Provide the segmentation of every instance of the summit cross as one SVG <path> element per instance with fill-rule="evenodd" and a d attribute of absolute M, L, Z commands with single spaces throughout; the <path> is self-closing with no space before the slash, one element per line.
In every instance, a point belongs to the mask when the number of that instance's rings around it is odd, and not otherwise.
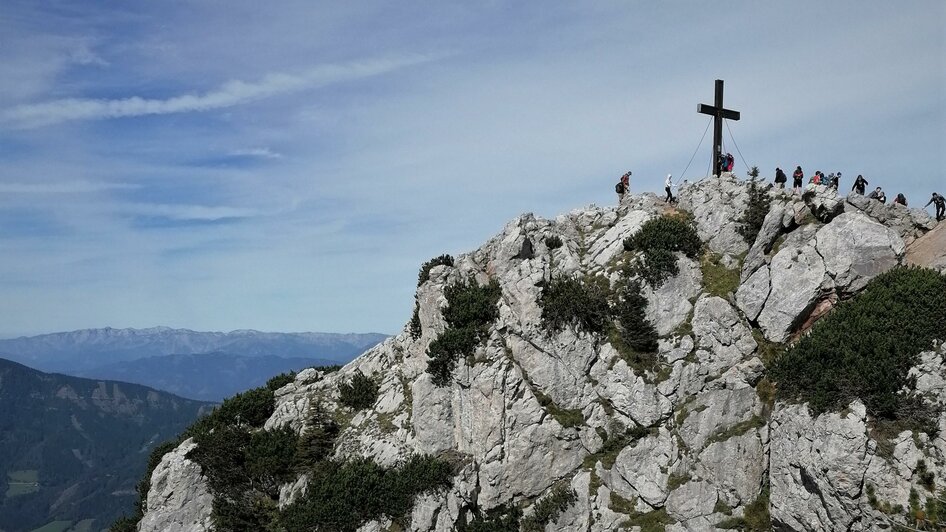
<path fill-rule="evenodd" d="M 713 161 L 714 175 L 718 177 L 721 176 L 722 132 L 723 118 L 738 121 L 740 118 L 740 112 L 723 108 L 723 87 L 724 81 L 717 79 L 715 82 L 715 105 L 711 106 L 706 104 L 698 104 L 698 113 L 709 115 L 714 117 L 714 149 Z"/>

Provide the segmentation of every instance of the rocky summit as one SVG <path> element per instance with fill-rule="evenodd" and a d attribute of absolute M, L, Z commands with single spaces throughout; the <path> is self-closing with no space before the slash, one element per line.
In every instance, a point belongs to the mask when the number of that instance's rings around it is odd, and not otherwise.
<path fill-rule="evenodd" d="M 872 400 L 853 396 L 838 408 L 822 408 L 781 396 L 771 368 L 780 353 L 818 331 L 818 325 L 870 287 L 872 280 L 909 262 L 946 271 L 943 248 L 929 245 L 942 239 L 940 228 L 926 213 L 813 186 L 801 196 L 763 188 L 768 208 L 754 241 L 748 243 L 739 230 L 756 187 L 726 174 L 681 186 L 678 204 L 669 205 L 649 194 L 625 197 L 622 205 L 579 209 L 549 220 L 525 214 L 480 248 L 422 271 L 414 323 L 336 372 L 307 369 L 274 391 L 271 413 L 256 433 L 283 431 L 304 435 L 322 427 L 312 422 L 313 411 L 330 415 L 338 431 L 326 453 L 337 464 L 367 458 L 383 468 L 397 466 L 418 455 L 440 457 L 452 464 L 447 481 L 414 497 L 403 516 L 381 512 L 357 524 L 358 531 L 523 530 L 863 530 L 890 529 L 902 522 L 920 527 L 922 511 L 935 506 L 946 467 L 945 350 L 932 341 L 908 369 L 914 408 L 935 412 L 931 431 L 877 421 Z M 622 343 L 613 326 L 597 331 L 576 322 L 549 328 L 543 293 L 555 279 L 584 279 L 607 290 L 630 284 L 647 300 L 644 315 L 658 339 L 652 357 L 643 359 Z M 197 439 L 188 438 L 158 460 L 137 529 L 143 532 L 213 530 L 220 496 L 196 457 Z M 448 366 L 445 383 L 429 370 L 432 348 L 460 319 L 446 314 L 451 288 L 472 278 L 478 286 L 498 285 L 497 317 L 478 330 L 474 346 Z M 642 258 L 624 242 L 651 221 L 669 215 L 691 223 L 704 247 L 698 255 L 675 251 L 665 280 L 646 282 L 637 265 L 657 264 L 657 256 Z M 259 506 L 272 513 L 286 511 L 319 489 L 318 470 L 297 468 L 279 481 L 276 499 Z M 365 375 L 378 389 L 365 408 L 353 408 L 343 396 Z M 344 530 L 353 525 L 320 526 L 313 522 L 311 529 Z"/>

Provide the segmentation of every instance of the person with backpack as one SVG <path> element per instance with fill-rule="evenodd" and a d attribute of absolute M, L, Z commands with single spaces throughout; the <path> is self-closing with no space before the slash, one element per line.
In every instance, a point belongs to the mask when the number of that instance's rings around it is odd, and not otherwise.
<path fill-rule="evenodd" d="M 666 201 L 668 204 L 677 202 L 675 198 L 672 193 L 672 188 L 677 186 L 672 181 L 672 174 L 667 174 L 667 177 L 665 181 Z"/>
<path fill-rule="evenodd" d="M 907 206 L 907 200 L 904 194 L 900 193 L 898 193 L 895 199 L 894 204 L 899 204 L 905 207 Z"/>
<path fill-rule="evenodd" d="M 864 195 L 865 193 L 866 187 L 869 183 L 862 175 L 858 175 L 851 190 L 860 195 Z"/>
<path fill-rule="evenodd" d="M 936 218 L 937 221 L 942 221 L 946 215 L 946 199 L 941 195 L 933 191 L 930 201 L 924 206 L 924 209 L 931 204 L 935 204 Z"/>
<path fill-rule="evenodd" d="M 804 173 L 801 167 L 797 166 L 793 174 L 793 192 L 800 192 L 803 184 Z"/>
<path fill-rule="evenodd" d="M 633 172 L 629 171 L 622 175 L 619 182 L 615 186 L 615 192 L 617 193 L 620 205 L 623 200 L 624 196 L 629 190 L 629 178 L 632 173 Z"/>
<path fill-rule="evenodd" d="M 879 201 L 882 203 L 886 203 L 886 197 L 881 187 L 875 187 L 877 188 L 868 195 L 868 199 L 874 199 Z"/>
<path fill-rule="evenodd" d="M 786 174 L 782 171 L 780 167 L 777 166 L 774 181 L 779 189 L 784 189 L 785 183 L 787 182 L 787 178 Z"/>
<path fill-rule="evenodd" d="M 733 171 L 734 165 L 734 158 L 732 154 L 727 152 L 726 157 L 726 171 L 731 173 Z"/>

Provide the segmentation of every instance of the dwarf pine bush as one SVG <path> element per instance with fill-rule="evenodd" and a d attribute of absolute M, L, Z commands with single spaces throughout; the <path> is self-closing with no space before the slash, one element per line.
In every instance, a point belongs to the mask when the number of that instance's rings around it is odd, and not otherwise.
<path fill-rule="evenodd" d="M 495 280 L 484 286 L 480 286 L 472 276 L 444 288 L 444 292 L 448 305 L 443 311 L 443 317 L 448 327 L 428 347 L 429 360 L 427 370 L 432 375 L 435 385 L 443 386 L 448 383 L 459 358 L 472 354 L 475 349 L 488 335 L 489 325 L 497 319 L 499 315 L 497 304 L 501 295 L 501 288 Z"/>
<path fill-rule="evenodd" d="M 431 259 L 424 263 L 420 269 L 418 276 L 418 287 L 425 283 L 429 278 L 430 270 L 436 266 L 443 265 L 454 267 L 454 260 L 452 256 L 447 254 L 445 254 Z"/>
<path fill-rule="evenodd" d="M 358 369 L 349 381 L 350 382 L 338 384 L 339 398 L 339 402 L 356 410 L 361 410 L 373 406 L 378 397 L 379 388 L 378 383 L 371 378 L 365 375 Z"/>
<path fill-rule="evenodd" d="M 675 253 L 679 252 L 690 258 L 698 258 L 702 249 L 702 243 L 691 221 L 680 215 L 665 215 L 647 221 L 636 233 L 623 241 L 624 249 L 631 252 L 641 253 L 641 257 L 636 266 L 635 272 L 648 283 L 656 287 L 668 278 L 679 273 Z"/>
<path fill-rule="evenodd" d="M 582 280 L 563 276 L 554 278 L 544 287 L 538 302 L 542 309 L 542 320 L 545 327 L 552 331 L 558 331 L 569 325 L 587 332 L 600 333 L 606 329 L 611 317 L 611 309 L 608 301 L 609 295 L 608 281 L 603 278 L 586 278 Z"/>
<path fill-rule="evenodd" d="M 861 293 L 849 301 L 840 303 L 834 311 L 816 323 L 810 332 L 775 361 L 771 373 L 777 384 L 779 397 L 786 400 L 806 401 L 815 413 L 843 408 L 856 398 L 862 399 L 872 417 L 901 421 L 926 429 L 932 413 L 918 397 L 902 390 L 913 386 L 908 372 L 918 361 L 919 352 L 933 349 L 934 340 L 946 340 L 946 276 L 929 269 L 903 266 L 874 278 Z"/>
<path fill-rule="evenodd" d="M 631 281 L 621 292 L 619 300 L 615 306 L 615 312 L 620 329 L 621 338 L 625 346 L 638 353 L 655 353 L 658 349 L 658 335 L 656 329 L 646 318 L 647 299 L 641 293 L 639 284 Z"/>
<path fill-rule="evenodd" d="M 749 181 L 748 188 L 748 199 L 746 209 L 738 221 L 737 231 L 751 247 L 754 243 L 763 225 L 765 218 L 769 211 L 771 203 L 771 199 L 765 187 L 760 185 L 757 179 L 753 178 Z"/>

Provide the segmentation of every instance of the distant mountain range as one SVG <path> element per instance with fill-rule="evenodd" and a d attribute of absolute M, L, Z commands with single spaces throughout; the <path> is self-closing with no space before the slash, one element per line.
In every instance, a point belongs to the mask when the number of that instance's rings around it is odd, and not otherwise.
<path fill-rule="evenodd" d="M 317 333 L 273 333 L 250 330 L 240 330 L 229 332 L 201 332 L 163 327 L 144 329 L 116 329 L 112 328 L 90 329 L 0 340 L 0 356 L 45 371 L 52 371 L 74 374 L 117 363 L 151 357 L 175 354 L 200 354 L 216 352 L 247 357 L 254 357 L 271 355 L 286 358 L 311 358 L 345 363 L 386 338 L 383 334 L 371 333 L 357 334 Z"/>
<path fill-rule="evenodd" d="M 303 358 L 285 358 L 271 355 L 252 357 L 216 352 L 204 354 L 180 354 L 150 357 L 129 361 L 125 361 L 76 372 L 77 376 L 109 379 L 145 385 L 193 399 L 218 402 L 239 392 L 261 386 L 271 377 L 283 373 L 315 366 L 328 366 L 338 364 L 338 360 Z"/>
<path fill-rule="evenodd" d="M 101 530 L 124 513 L 131 514 L 136 497 L 136 482 L 143 475 L 151 448 L 177 435 L 212 405 L 179 397 L 139 385 L 87 379 L 40 372 L 0 357 L 0 530 L 14 531 L 31 530 L 55 521 L 68 524 L 54 529 Z"/>

